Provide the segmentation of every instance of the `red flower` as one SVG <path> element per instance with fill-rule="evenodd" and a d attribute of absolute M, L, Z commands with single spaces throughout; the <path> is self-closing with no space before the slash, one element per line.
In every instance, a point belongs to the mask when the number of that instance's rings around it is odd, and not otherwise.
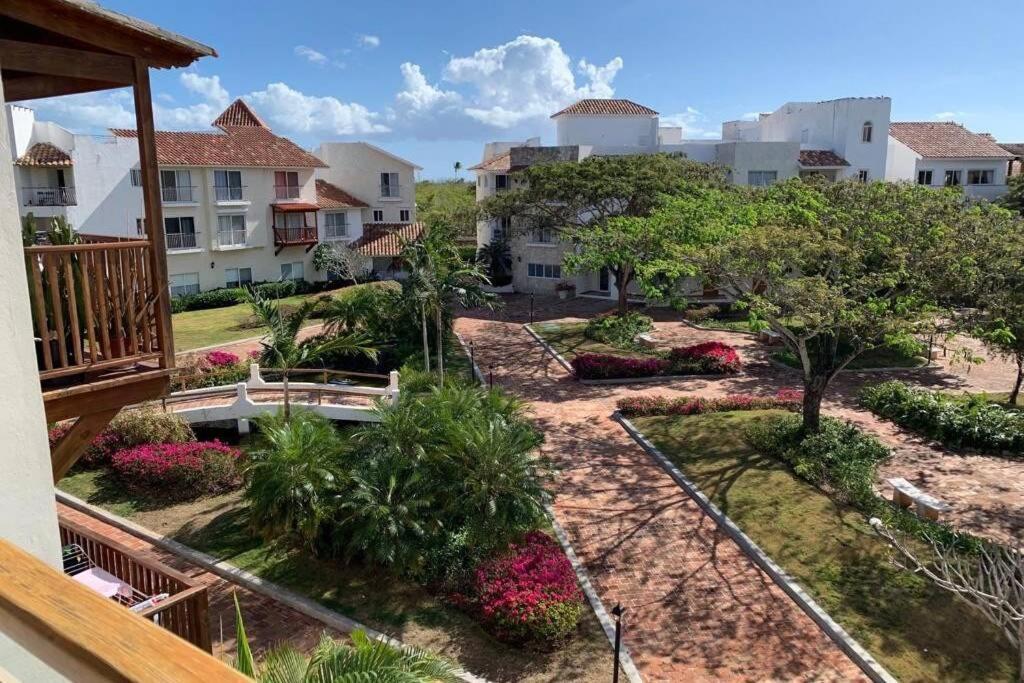
<path fill-rule="evenodd" d="M 207 364 L 212 367 L 223 367 L 235 365 L 239 362 L 239 357 L 235 354 L 229 352 L 219 351 L 213 351 L 205 354 L 204 359 Z"/>

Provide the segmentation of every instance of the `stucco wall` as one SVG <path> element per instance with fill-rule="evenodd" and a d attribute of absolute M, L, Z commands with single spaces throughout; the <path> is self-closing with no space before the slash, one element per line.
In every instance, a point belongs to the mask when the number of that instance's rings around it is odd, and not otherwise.
<path fill-rule="evenodd" d="M 556 133 L 557 145 L 589 145 L 595 148 L 595 153 L 625 153 L 622 148 L 635 149 L 637 154 L 643 151 L 654 151 L 657 146 L 659 117 L 597 116 L 561 116 L 556 121 Z"/>
<path fill-rule="evenodd" d="M 357 142 L 347 143 L 332 142 L 321 144 L 314 153 L 330 167 L 318 170 L 318 176 L 338 186 L 368 204 L 371 208 L 363 209 L 363 222 L 371 223 L 374 209 L 384 211 L 383 222 L 394 223 L 400 222 L 400 211 L 409 210 L 411 223 L 416 221 L 415 201 L 415 169 L 413 165 L 401 161 L 365 143 Z M 381 198 L 380 183 L 380 173 L 399 173 L 400 194 L 397 198 Z"/>
<path fill-rule="evenodd" d="M 749 171 L 775 171 L 777 175 L 776 180 L 781 181 L 798 175 L 797 157 L 800 144 L 793 142 L 723 142 L 716 145 L 717 163 L 730 169 L 732 182 L 738 185 L 747 185 Z"/>

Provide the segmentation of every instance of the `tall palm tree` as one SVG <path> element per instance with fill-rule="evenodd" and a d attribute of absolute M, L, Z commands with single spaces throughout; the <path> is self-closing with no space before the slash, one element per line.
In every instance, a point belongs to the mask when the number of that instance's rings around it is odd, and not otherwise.
<path fill-rule="evenodd" d="M 307 299 L 292 313 L 281 312 L 279 301 L 262 296 L 254 289 L 246 291 L 244 297 L 256 317 L 268 330 L 267 336 L 260 342 L 263 348 L 260 363 L 281 370 L 284 389 L 284 414 L 286 421 L 290 415 L 289 375 L 292 370 L 309 365 L 332 353 L 363 354 L 375 360 L 377 350 L 360 334 L 339 334 L 320 341 L 309 340 L 299 343 L 298 334 L 318 304 L 319 300 Z"/>
<path fill-rule="evenodd" d="M 457 179 L 459 176 L 459 174 L 463 167 L 461 161 L 455 161 L 453 166 Z"/>

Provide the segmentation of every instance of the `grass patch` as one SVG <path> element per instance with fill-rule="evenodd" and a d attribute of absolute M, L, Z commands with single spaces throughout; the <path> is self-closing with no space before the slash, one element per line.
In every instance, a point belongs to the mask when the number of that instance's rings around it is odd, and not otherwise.
<path fill-rule="evenodd" d="M 1008 402 L 1010 392 L 985 392 L 974 394 L 967 392 L 941 392 L 955 400 L 966 402 L 973 397 L 980 397 L 987 402 L 999 405 L 1008 408 L 1024 408 L 1024 390 L 1019 395 L 1016 404 L 1011 406 Z"/>
<path fill-rule="evenodd" d="M 249 530 L 245 506 L 238 491 L 179 504 L 159 505 L 132 497 L 119 486 L 111 475 L 97 471 L 72 472 L 58 483 L 59 488 L 93 504 L 130 519 L 147 528 L 314 599 L 321 604 L 412 645 L 446 655 L 470 671 L 494 681 L 521 681 L 534 682 L 562 680 L 606 682 L 611 661 L 611 648 L 593 612 L 587 608 L 577 636 L 556 652 L 536 652 L 519 649 L 495 640 L 465 614 L 446 605 L 418 585 L 371 567 L 318 559 L 305 552 L 279 544 L 266 544 Z"/>
<path fill-rule="evenodd" d="M 1015 681 L 1016 657 L 1001 634 L 971 608 L 917 576 L 893 565 L 887 545 L 873 533 L 863 516 L 851 507 L 839 505 L 819 490 L 794 475 L 784 464 L 754 451 L 743 438 L 746 427 L 754 421 L 782 416 L 780 411 L 749 411 L 686 416 L 635 418 L 637 427 L 760 546 L 815 597 L 819 604 L 901 681 Z"/>
<path fill-rule="evenodd" d="M 846 370 L 862 370 L 884 368 L 915 368 L 924 367 L 928 361 L 924 357 L 907 354 L 900 350 L 890 346 L 880 346 L 865 351 L 847 365 Z M 787 349 L 774 352 L 771 359 L 793 368 L 800 369 L 801 365 L 796 355 Z"/>
<path fill-rule="evenodd" d="M 587 353 L 612 354 L 626 357 L 643 358 L 653 357 L 655 354 L 632 349 L 627 349 L 596 341 L 586 337 L 584 333 L 587 323 L 536 323 L 532 327 L 545 341 L 569 362 L 578 354 Z"/>

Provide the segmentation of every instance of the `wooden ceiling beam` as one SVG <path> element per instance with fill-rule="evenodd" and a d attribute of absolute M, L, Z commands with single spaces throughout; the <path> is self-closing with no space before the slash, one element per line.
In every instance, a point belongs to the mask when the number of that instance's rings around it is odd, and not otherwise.
<path fill-rule="evenodd" d="M 0 39 L 0 64 L 4 70 L 12 70 L 29 73 L 115 83 L 121 86 L 131 85 L 134 79 L 133 60 L 128 57 L 76 49 L 10 40 Z"/>
<path fill-rule="evenodd" d="M 9 74 L 5 72 L 3 77 L 5 101 L 9 103 L 40 98 L 125 87 L 120 83 L 96 80 L 47 75 L 33 75 Z"/>

